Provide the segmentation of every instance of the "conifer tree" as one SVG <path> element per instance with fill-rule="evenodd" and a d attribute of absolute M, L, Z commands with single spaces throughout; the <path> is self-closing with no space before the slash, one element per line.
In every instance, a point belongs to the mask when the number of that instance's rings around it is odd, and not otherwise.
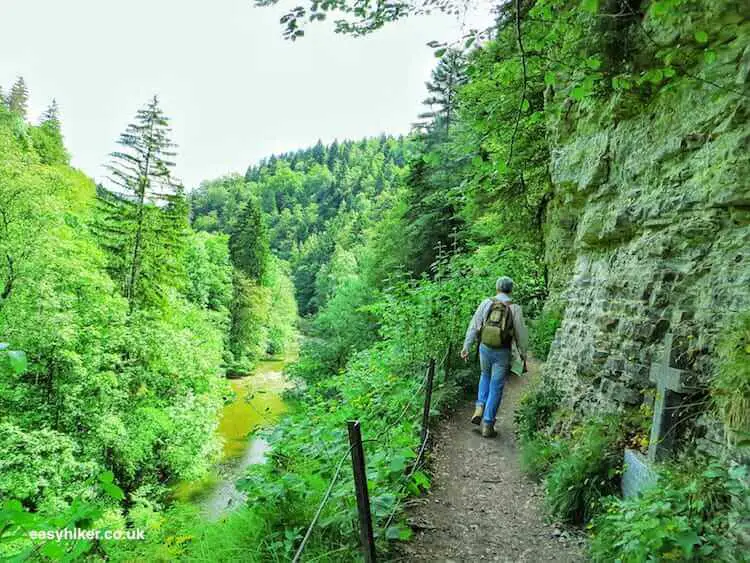
<path fill-rule="evenodd" d="M 6 105 L 6 101 L 5 96 L 1 85 L 0 87 L 0 107 L 7 107 Z"/>
<path fill-rule="evenodd" d="M 336 163 L 338 159 L 339 155 L 339 144 L 337 140 L 334 140 L 330 146 L 328 150 L 327 166 L 330 171 L 334 172 Z"/>
<path fill-rule="evenodd" d="M 40 157 L 42 163 L 51 165 L 60 164 L 69 164 L 70 157 L 64 145 L 59 114 L 59 108 L 57 102 L 53 99 L 50 105 L 41 116 L 39 127 L 32 127 L 29 131 L 33 141 L 36 150 Z"/>
<path fill-rule="evenodd" d="M 269 255 L 269 246 L 268 237 L 262 219 L 260 203 L 253 197 L 248 201 L 233 228 L 230 236 L 229 245 L 230 258 L 234 267 L 233 284 L 233 298 L 231 308 L 231 322 L 229 346 L 234 362 L 233 370 L 245 371 L 250 361 L 258 355 L 257 345 L 261 339 L 258 331 L 260 323 L 258 312 L 262 307 L 264 291 L 261 286 Z"/>
<path fill-rule="evenodd" d="M 326 164 L 326 150 L 320 138 L 317 143 L 312 150 L 312 157 L 314 161 L 321 165 Z"/>
<path fill-rule="evenodd" d="M 261 279 L 265 271 L 266 263 L 269 251 L 269 245 L 267 233 L 262 221 L 262 215 L 258 200 L 252 199 L 247 203 L 230 236 L 229 245 L 231 259 L 235 267 L 251 279 L 256 281 Z"/>
<path fill-rule="evenodd" d="M 427 82 L 426 86 L 430 95 L 422 104 L 429 106 L 430 110 L 417 116 L 423 121 L 416 124 L 417 127 L 426 131 L 439 131 L 448 133 L 454 120 L 456 105 L 457 93 L 460 86 L 466 82 L 466 58 L 459 50 L 449 49 L 442 58 L 432 73 L 431 81 Z"/>
<path fill-rule="evenodd" d="M 40 121 L 41 125 L 48 125 L 54 128 L 60 130 L 59 105 L 54 97 L 51 103 L 42 115 Z"/>
<path fill-rule="evenodd" d="M 29 93 L 23 77 L 19 77 L 12 87 L 8 100 L 9 109 L 24 119 L 26 119 Z"/>
<path fill-rule="evenodd" d="M 165 287 L 182 279 L 178 272 L 188 224 L 188 211 L 183 188 L 172 176 L 176 146 L 170 140 L 169 120 L 160 107 L 158 99 L 155 95 L 148 104 L 137 112 L 135 122 L 128 125 L 118 142 L 122 149 L 111 154 L 112 160 L 108 168 L 113 190 L 100 196 L 104 212 L 101 225 L 104 241 L 113 257 L 110 268 L 113 275 L 121 284 L 123 295 L 128 299 L 131 309 L 151 303 L 162 294 Z"/>

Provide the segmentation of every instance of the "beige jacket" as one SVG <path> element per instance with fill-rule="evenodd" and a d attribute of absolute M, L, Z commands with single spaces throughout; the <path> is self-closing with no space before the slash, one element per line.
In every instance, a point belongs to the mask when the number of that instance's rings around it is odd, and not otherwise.
<path fill-rule="evenodd" d="M 481 327 L 488 315 L 493 298 L 488 298 L 481 303 L 474 314 L 467 329 L 463 347 L 463 351 L 468 353 L 471 347 L 476 340 Z M 513 317 L 514 325 L 514 342 L 521 357 L 525 359 L 527 357 L 528 343 L 528 332 L 524 320 L 521 306 L 512 302 L 510 306 Z M 507 294 L 500 292 L 494 299 L 508 303 L 512 301 Z"/>

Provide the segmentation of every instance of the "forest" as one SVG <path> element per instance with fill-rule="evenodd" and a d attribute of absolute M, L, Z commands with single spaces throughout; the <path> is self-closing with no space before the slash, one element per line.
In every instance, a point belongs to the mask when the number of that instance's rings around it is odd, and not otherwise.
<path fill-rule="evenodd" d="M 98 184 L 70 164 L 60 109 L 54 101 L 36 124 L 28 119 L 28 88 L 22 77 L 0 94 L 0 557 L 16 561 L 290 561 L 304 547 L 302 561 L 357 561 L 362 559 L 346 421 L 358 419 L 363 428 L 372 521 L 379 560 L 402 560 L 416 533 L 409 502 L 430 495 L 436 481 L 431 451 L 423 461 L 419 434 L 425 369 L 431 357 L 440 363 L 429 415 L 435 425 L 474 393 L 479 366 L 458 360 L 467 322 L 502 274 L 515 280 L 514 298 L 528 319 L 533 357 L 544 366 L 528 378 L 512 419 L 523 473 L 542 491 L 545 518 L 586 538 L 580 561 L 750 561 L 750 268 L 746 265 L 750 238 L 750 46 L 750 7 L 734 0 L 518 0 L 497 4 L 493 27 L 468 33 L 459 44 L 434 44 L 436 59 L 423 108 L 409 135 L 329 140 L 250 163 L 246 170 L 186 188 L 173 174 L 180 152 L 159 97 L 148 99 L 124 128 L 108 164 L 109 181 Z M 220 419 L 233 394 L 230 381 L 252 378 L 257 365 L 285 357 L 285 413 L 253 430 L 270 445 L 265 462 L 249 465 L 236 485 L 245 501 L 218 519 L 207 519 L 197 504 L 174 498 L 175 484 L 207 479 L 221 460 Z M 694 377 L 682 403 L 673 449 L 654 468 L 659 483 L 636 496 L 623 496 L 624 451 L 647 453 L 657 396 L 648 366 L 659 359 L 666 330 L 675 337 L 675 366 Z M 302 46 L 306 26 L 335 17 L 336 31 L 359 36 L 431 9 L 452 12 L 454 4 L 341 3 L 304 2 L 282 18 L 279 32 Z M 41 541 L 27 532 L 62 528 L 145 530 L 145 541 Z"/>

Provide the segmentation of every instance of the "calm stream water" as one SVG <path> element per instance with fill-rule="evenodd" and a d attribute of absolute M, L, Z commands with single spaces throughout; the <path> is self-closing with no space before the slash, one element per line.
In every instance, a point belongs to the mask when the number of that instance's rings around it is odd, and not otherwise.
<path fill-rule="evenodd" d="M 235 482 L 243 476 L 247 467 L 264 461 L 268 445 L 263 439 L 248 437 L 249 433 L 261 426 L 272 424 L 277 417 L 286 410 L 281 396 L 288 383 L 282 375 L 284 360 L 260 361 L 253 375 L 229 381 L 236 398 L 223 407 L 218 432 L 224 441 L 222 459 L 209 476 L 199 481 L 179 483 L 174 490 L 174 496 L 177 500 L 197 505 L 208 519 L 215 519 L 241 505 L 244 500 L 244 494 L 236 489 Z"/>

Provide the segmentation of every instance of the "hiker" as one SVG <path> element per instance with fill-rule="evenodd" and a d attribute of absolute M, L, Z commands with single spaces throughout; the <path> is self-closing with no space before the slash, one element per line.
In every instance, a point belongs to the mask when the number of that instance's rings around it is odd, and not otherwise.
<path fill-rule="evenodd" d="M 512 348 L 514 342 L 523 362 L 523 371 L 526 372 L 526 357 L 528 336 L 520 306 L 512 302 L 513 280 L 508 277 L 500 277 L 496 283 L 497 295 L 482 302 L 477 309 L 467 329 L 463 348 L 460 354 L 463 361 L 468 361 L 469 351 L 475 340 L 479 339 L 479 353 L 481 372 L 476 407 L 471 422 L 480 425 L 481 435 L 490 438 L 498 435 L 494 428 L 497 411 L 501 403 L 505 378 L 510 368 Z"/>

